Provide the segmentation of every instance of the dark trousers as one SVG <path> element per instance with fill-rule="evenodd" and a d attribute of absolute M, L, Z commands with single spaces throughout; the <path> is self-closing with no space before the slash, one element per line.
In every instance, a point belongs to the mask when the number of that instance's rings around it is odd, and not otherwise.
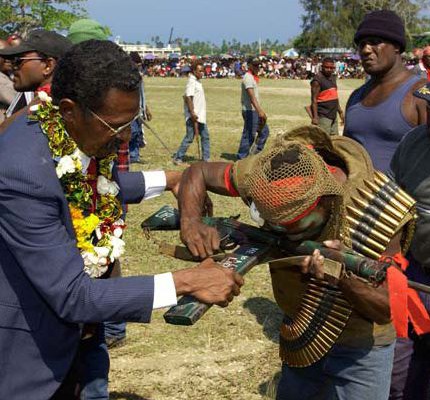
<path fill-rule="evenodd" d="M 257 138 L 256 138 L 259 121 L 258 113 L 255 111 L 248 110 L 250 111 L 242 111 L 242 115 L 244 120 L 244 126 L 240 143 L 237 155 L 237 159 L 242 159 L 248 156 L 251 148 L 255 140 L 257 140 L 256 144 L 256 148 L 254 154 L 260 152 L 264 147 L 269 135 L 269 128 L 267 123 L 263 128 Z"/>

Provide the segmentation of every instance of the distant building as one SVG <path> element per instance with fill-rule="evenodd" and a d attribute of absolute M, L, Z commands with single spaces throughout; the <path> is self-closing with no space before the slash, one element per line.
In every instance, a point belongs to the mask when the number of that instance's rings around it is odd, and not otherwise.
<path fill-rule="evenodd" d="M 122 49 L 128 53 L 133 52 L 138 52 L 143 59 L 147 55 L 152 54 L 159 58 L 168 58 L 171 54 L 176 54 L 181 57 L 181 47 L 174 47 L 169 44 L 165 47 L 155 47 L 148 44 L 129 44 L 121 43 L 117 37 L 115 43 L 119 45 Z"/>
<path fill-rule="evenodd" d="M 337 57 L 335 56 L 351 55 L 356 53 L 357 52 L 353 49 L 349 48 L 319 48 L 314 51 L 315 54 L 320 55 L 328 56 L 332 56 Z"/>

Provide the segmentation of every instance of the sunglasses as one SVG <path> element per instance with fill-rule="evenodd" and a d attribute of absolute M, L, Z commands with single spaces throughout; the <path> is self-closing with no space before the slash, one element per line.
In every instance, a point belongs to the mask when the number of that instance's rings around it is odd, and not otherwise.
<path fill-rule="evenodd" d="M 106 127 L 111 131 L 110 137 L 111 135 L 111 137 L 120 135 L 125 129 L 129 128 L 132 123 L 139 119 L 143 118 L 143 115 L 141 110 L 127 123 L 117 128 L 112 127 L 111 125 L 93 111 L 90 108 L 89 110 L 93 116 L 97 119 Z"/>
<path fill-rule="evenodd" d="M 39 60 L 41 61 L 46 59 L 42 57 L 15 57 L 10 59 L 9 59 L 13 67 L 13 68 L 17 69 L 21 68 L 22 64 L 26 62 L 27 61 L 35 60 Z"/>

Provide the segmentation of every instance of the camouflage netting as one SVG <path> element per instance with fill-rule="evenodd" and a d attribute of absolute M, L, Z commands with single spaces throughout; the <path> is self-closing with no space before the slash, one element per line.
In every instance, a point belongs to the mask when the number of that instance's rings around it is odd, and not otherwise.
<path fill-rule="evenodd" d="M 263 152 L 258 155 L 252 170 L 247 176 L 245 184 L 248 193 L 253 200 L 262 218 L 273 223 L 280 223 L 290 221 L 300 215 L 316 202 L 319 197 L 329 195 L 338 196 L 342 199 L 344 192 L 341 184 L 337 182 L 322 158 L 312 149 L 296 141 L 278 140 L 271 149 Z"/>

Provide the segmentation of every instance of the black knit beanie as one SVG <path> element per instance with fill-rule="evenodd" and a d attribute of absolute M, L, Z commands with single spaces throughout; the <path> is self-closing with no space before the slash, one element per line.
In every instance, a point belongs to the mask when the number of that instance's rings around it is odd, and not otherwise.
<path fill-rule="evenodd" d="M 372 36 L 384 39 L 397 44 L 400 46 L 400 51 L 403 52 L 406 46 L 406 40 L 404 24 L 402 20 L 395 12 L 388 10 L 380 10 L 378 11 L 374 11 L 366 14 L 363 20 L 360 24 L 354 37 L 354 41 L 357 45 L 363 38 Z"/>

